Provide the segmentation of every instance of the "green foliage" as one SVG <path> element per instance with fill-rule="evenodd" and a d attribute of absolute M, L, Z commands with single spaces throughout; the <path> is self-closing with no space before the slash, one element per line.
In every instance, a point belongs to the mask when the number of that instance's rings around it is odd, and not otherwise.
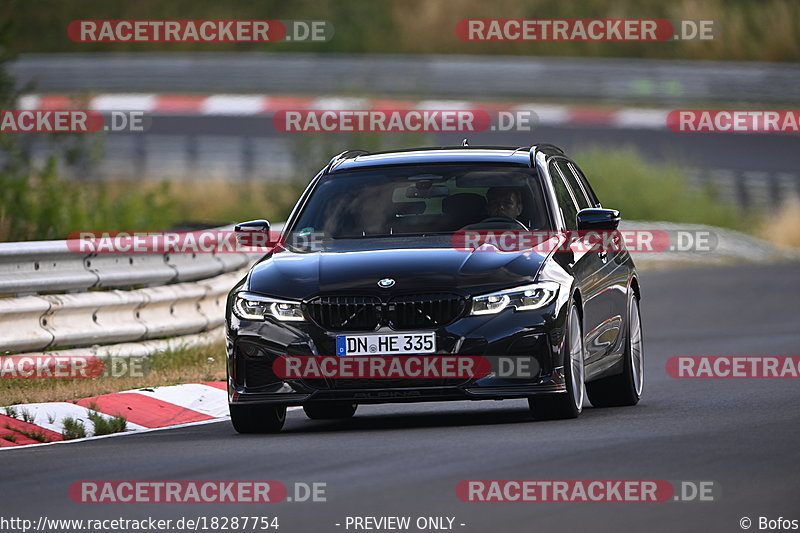
<path fill-rule="evenodd" d="M 83 421 L 71 417 L 67 417 L 62 422 L 63 426 L 62 435 L 64 440 L 72 440 L 86 437 L 86 429 Z"/>
<path fill-rule="evenodd" d="M 10 425 L 6 425 L 5 427 L 10 430 L 15 431 L 20 434 L 33 440 L 43 443 L 49 442 L 48 438 L 43 431 L 37 430 L 33 430 L 29 431 L 17 428 L 12 429 Z M 11 441 L 15 443 L 15 440 Z"/>
<path fill-rule="evenodd" d="M 115 416 L 111 418 L 106 418 L 97 411 L 97 407 L 90 404 L 87 416 L 92 423 L 94 428 L 93 435 L 97 436 L 123 432 L 127 431 L 127 422 L 125 418 L 121 416 Z"/>
<path fill-rule="evenodd" d="M 180 347 L 151 355 L 146 361 L 150 372 L 161 374 L 171 371 L 180 371 L 180 369 L 190 367 L 205 372 L 204 380 L 213 380 L 218 367 L 217 360 L 225 357 L 224 352 L 220 355 L 219 346 L 215 346 Z"/>
<path fill-rule="evenodd" d="M 26 409 L 22 409 L 21 414 L 21 420 L 24 422 L 32 424 L 34 423 L 35 416 Z"/>
<path fill-rule="evenodd" d="M 659 165 L 648 162 L 633 148 L 624 148 L 619 150 L 596 149 L 574 153 L 574 159 L 585 173 L 603 206 L 619 210 L 624 219 L 706 224 L 742 229 L 743 224 L 738 210 L 732 206 L 722 202 L 711 188 L 701 188 L 688 186 L 685 171 L 680 165 Z"/>
<path fill-rule="evenodd" d="M 177 205 L 169 182 L 164 182 L 154 187 L 144 188 L 137 186 L 111 192 L 109 185 L 102 182 L 71 181 L 57 176 L 56 157 L 52 156 L 45 167 L 39 172 L 30 165 L 20 164 L 0 172 L 0 240 L 12 241 L 65 238 L 71 231 L 100 231 L 164 230 L 175 222 L 173 213 Z"/>
<path fill-rule="evenodd" d="M 4 12 L 16 22 L 13 49 L 17 52 L 49 52 L 236 51 L 359 53 L 502 54 L 548 56 L 618 57 L 785 61 L 800 61 L 800 3 L 795 0 L 677 0 L 670 2 L 659 0 L 586 0 L 582 2 L 554 2 L 550 0 L 382 0 L 245 0 L 223 3 L 210 0 L 140 0 L 136 2 L 109 2 L 101 0 L 31 0 L 14 2 Z M 273 19 L 326 20 L 332 22 L 335 32 L 330 42 L 222 43 L 144 43 L 140 42 L 96 43 L 77 43 L 66 39 L 66 29 L 71 20 L 94 19 Z M 460 40 L 455 32 L 456 23 L 465 18 L 517 18 L 540 19 L 603 18 L 714 20 L 716 36 L 712 41 L 652 42 L 468 42 Z"/>

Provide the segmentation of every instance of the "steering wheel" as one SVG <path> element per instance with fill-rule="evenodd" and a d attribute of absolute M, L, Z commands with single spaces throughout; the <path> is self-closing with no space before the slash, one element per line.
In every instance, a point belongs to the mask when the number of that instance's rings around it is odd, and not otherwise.
<path fill-rule="evenodd" d="M 516 219 L 512 218 L 495 216 L 484 219 L 475 225 L 482 226 L 486 225 L 493 226 L 497 225 L 499 227 L 493 227 L 481 228 L 484 229 L 511 229 L 528 231 L 528 228 L 523 223 Z M 510 225 L 516 226 L 512 228 L 507 227 Z"/>

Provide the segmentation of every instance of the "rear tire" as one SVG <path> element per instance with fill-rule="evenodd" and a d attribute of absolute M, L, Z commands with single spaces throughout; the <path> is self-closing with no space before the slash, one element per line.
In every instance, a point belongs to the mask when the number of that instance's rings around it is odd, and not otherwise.
<path fill-rule="evenodd" d="M 528 399 L 530 409 L 535 419 L 540 420 L 573 419 L 578 417 L 582 411 L 585 399 L 584 378 L 584 348 L 581 321 L 576 307 L 573 305 L 570 310 L 565 328 L 566 334 L 564 341 L 564 367 L 565 371 L 566 393 L 547 395 L 535 396 Z"/>
<path fill-rule="evenodd" d="M 635 296 L 631 296 L 628 310 L 629 324 L 625 345 L 623 368 L 622 373 L 597 380 L 586 384 L 588 396 L 593 406 L 598 407 L 631 406 L 637 404 L 641 395 L 643 384 L 643 372 L 644 368 L 642 334 L 640 315 L 638 301 Z"/>
<path fill-rule="evenodd" d="M 349 403 L 312 403 L 303 405 L 303 409 L 308 418 L 315 420 L 341 419 L 350 418 L 355 414 L 357 408 L 357 404 Z"/>
<path fill-rule="evenodd" d="M 258 405 L 249 405 L 229 404 L 231 419 L 234 429 L 239 433 L 245 434 L 260 433 L 275 433 L 280 431 L 285 423 L 286 415 L 286 406 Z"/>

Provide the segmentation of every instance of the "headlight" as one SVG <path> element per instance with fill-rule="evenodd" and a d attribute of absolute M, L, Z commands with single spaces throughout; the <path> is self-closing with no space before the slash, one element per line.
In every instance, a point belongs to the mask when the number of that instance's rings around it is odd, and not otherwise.
<path fill-rule="evenodd" d="M 302 311 L 300 302 L 288 300 L 277 299 L 245 292 L 241 292 L 236 294 L 233 306 L 234 314 L 242 319 L 251 320 L 263 320 L 268 316 L 281 321 L 305 321 Z"/>
<path fill-rule="evenodd" d="M 546 306 L 554 300 L 559 291 L 559 284 L 555 282 L 541 282 L 513 288 L 473 297 L 470 315 L 477 315 L 496 314 L 507 308 L 511 308 L 521 311 L 538 309 Z"/>

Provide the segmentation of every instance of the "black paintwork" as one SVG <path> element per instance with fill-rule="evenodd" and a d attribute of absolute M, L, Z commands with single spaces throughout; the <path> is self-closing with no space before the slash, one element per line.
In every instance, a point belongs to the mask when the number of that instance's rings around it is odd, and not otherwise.
<path fill-rule="evenodd" d="M 263 258 L 229 294 L 227 316 L 229 399 L 232 403 L 272 403 L 299 405 L 306 401 L 331 399 L 370 403 L 456 399 L 496 399 L 564 392 L 563 345 L 565 320 L 570 306 L 576 304 L 582 317 L 587 381 L 621 372 L 628 299 L 639 296 L 637 274 L 627 251 L 602 253 L 572 251 L 500 253 L 471 252 L 454 249 L 449 239 L 397 237 L 376 239 L 347 239 L 331 251 L 315 252 L 281 249 Z M 542 310 L 518 312 L 509 308 L 495 315 L 466 316 L 435 329 L 440 354 L 529 357 L 540 371 L 535 378 L 510 380 L 491 377 L 457 383 L 374 382 L 351 388 L 334 383 L 283 381 L 271 374 L 271 361 L 281 355 L 334 355 L 336 331 L 325 331 L 312 322 L 246 321 L 230 312 L 234 295 L 241 291 L 306 302 L 320 294 L 352 294 L 376 296 L 385 302 L 398 295 L 437 292 L 457 293 L 468 300 L 471 296 L 526 284 L 535 281 L 557 281 L 561 288 L 558 298 Z M 494 163 L 538 169 L 553 229 L 566 229 L 548 173 L 550 157 L 565 158 L 558 148 L 542 145 L 517 149 L 479 147 L 422 149 L 366 155 L 345 154 L 335 159 L 311 181 L 286 224 L 284 234 L 291 233 L 305 204 L 322 178 L 351 170 L 388 165 L 457 163 L 461 165 Z M 617 223 L 617 214 L 603 211 L 599 203 L 579 217 L 590 223 Z M 378 287 L 377 281 L 388 276 L 397 282 L 389 290 Z"/>

